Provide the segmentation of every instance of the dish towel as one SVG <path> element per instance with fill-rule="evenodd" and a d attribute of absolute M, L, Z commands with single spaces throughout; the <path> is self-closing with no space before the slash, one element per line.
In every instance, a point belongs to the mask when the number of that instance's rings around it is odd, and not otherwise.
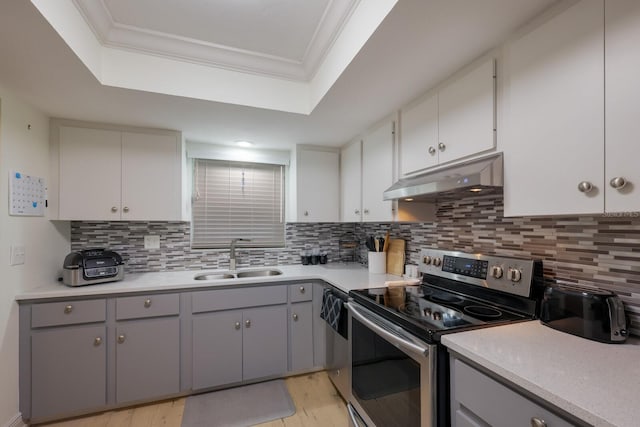
<path fill-rule="evenodd" d="M 337 332 L 339 332 L 339 326 L 343 301 L 332 293 L 331 289 L 327 288 L 323 292 L 323 298 L 321 311 L 320 316 L 323 319 Z"/>

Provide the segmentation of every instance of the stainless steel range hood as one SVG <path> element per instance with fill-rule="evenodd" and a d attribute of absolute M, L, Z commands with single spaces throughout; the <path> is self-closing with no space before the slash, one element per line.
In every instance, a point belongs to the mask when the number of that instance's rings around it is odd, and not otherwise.
<path fill-rule="evenodd" d="M 503 184 L 503 163 L 502 152 L 478 159 L 443 167 L 436 170 L 399 180 L 383 193 L 383 200 L 394 200 L 399 199 L 403 200 L 412 199 L 418 201 L 429 201 L 458 198 L 462 198 L 466 196 L 501 192 Z"/>

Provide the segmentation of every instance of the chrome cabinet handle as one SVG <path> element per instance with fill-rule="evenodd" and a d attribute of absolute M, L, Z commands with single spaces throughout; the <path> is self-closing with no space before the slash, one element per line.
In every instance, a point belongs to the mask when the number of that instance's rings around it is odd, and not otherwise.
<path fill-rule="evenodd" d="M 303 215 L 305 216 L 309 216 L 309 212 L 308 211 L 304 211 Z"/>
<path fill-rule="evenodd" d="M 300 286 L 299 291 L 301 291 L 299 292 L 303 294 L 307 291 L 306 290 L 304 286 Z"/>
<path fill-rule="evenodd" d="M 547 427 L 547 425 L 545 421 L 541 419 L 536 417 L 532 417 L 531 420 L 531 427 Z"/>
<path fill-rule="evenodd" d="M 298 316 L 295 312 L 292 316 L 292 317 L 294 321 L 298 321 Z"/>
<path fill-rule="evenodd" d="M 102 338 L 100 337 L 96 337 L 94 340 L 94 346 L 100 346 L 102 342 Z"/>
<path fill-rule="evenodd" d="M 123 212 L 127 213 L 129 212 L 129 208 L 125 206 L 123 209 Z"/>
<path fill-rule="evenodd" d="M 364 209 L 364 214 L 367 215 L 369 214 L 369 209 Z"/>
<path fill-rule="evenodd" d="M 117 342 L 121 344 L 125 342 L 126 338 L 126 335 L 122 334 L 117 337 Z"/>
<path fill-rule="evenodd" d="M 434 155 L 436 152 L 436 148 L 432 146 L 431 145 L 428 149 L 429 154 Z"/>
<path fill-rule="evenodd" d="M 241 323 L 239 322 L 235 322 L 235 329 L 238 330 L 240 329 L 241 325 Z"/>
<path fill-rule="evenodd" d="M 251 326 L 251 322 L 250 320 L 246 320 L 245 323 L 246 328 L 250 328 Z"/>
<path fill-rule="evenodd" d="M 622 189 L 626 186 L 627 182 L 625 178 L 623 177 L 614 177 L 610 182 L 610 186 L 618 190 Z"/>
<path fill-rule="evenodd" d="M 438 149 L 441 151 L 445 151 L 446 147 L 447 146 L 443 143 L 441 141 L 438 145 Z"/>
<path fill-rule="evenodd" d="M 355 209 L 354 212 L 357 216 L 358 215 L 360 214 L 360 210 L 359 209 Z"/>
<path fill-rule="evenodd" d="M 116 211 L 117 213 L 118 209 L 116 206 L 112 206 L 114 207 L 111 207 L 111 212 L 115 213 Z"/>
<path fill-rule="evenodd" d="M 151 307 L 152 303 L 151 299 L 146 299 L 144 302 L 144 307 L 147 308 Z"/>
<path fill-rule="evenodd" d="M 66 305 L 64 309 L 64 313 L 66 314 L 70 314 L 73 310 L 73 306 L 71 305 Z"/>
<path fill-rule="evenodd" d="M 592 191 L 593 190 L 593 186 L 590 182 L 586 181 L 583 181 L 578 184 L 578 190 L 583 193 L 588 193 Z"/>

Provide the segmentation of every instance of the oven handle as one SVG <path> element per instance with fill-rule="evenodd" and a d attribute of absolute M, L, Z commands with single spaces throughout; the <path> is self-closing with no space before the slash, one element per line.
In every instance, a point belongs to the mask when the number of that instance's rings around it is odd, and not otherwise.
<path fill-rule="evenodd" d="M 354 306 L 353 303 L 345 303 L 345 305 L 353 317 L 381 336 L 385 338 L 393 344 L 408 352 L 422 356 L 429 356 L 429 350 L 427 347 L 421 346 L 389 331 L 381 327 L 371 320 L 359 309 Z"/>
<path fill-rule="evenodd" d="M 364 425 L 359 415 L 351 404 L 352 403 L 348 403 L 347 406 L 349 416 L 353 427 L 363 427 L 361 426 L 367 427 L 365 423 Z"/>

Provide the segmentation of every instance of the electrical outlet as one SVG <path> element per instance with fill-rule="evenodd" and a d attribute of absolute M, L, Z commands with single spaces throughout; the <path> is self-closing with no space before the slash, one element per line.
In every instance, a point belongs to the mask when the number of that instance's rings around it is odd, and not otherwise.
<path fill-rule="evenodd" d="M 144 238 L 144 245 L 145 249 L 159 249 L 160 247 L 160 236 L 156 235 L 145 235 Z"/>
<path fill-rule="evenodd" d="M 25 246 L 21 245 L 13 245 L 11 246 L 10 257 L 10 265 L 21 265 L 25 263 Z"/>

